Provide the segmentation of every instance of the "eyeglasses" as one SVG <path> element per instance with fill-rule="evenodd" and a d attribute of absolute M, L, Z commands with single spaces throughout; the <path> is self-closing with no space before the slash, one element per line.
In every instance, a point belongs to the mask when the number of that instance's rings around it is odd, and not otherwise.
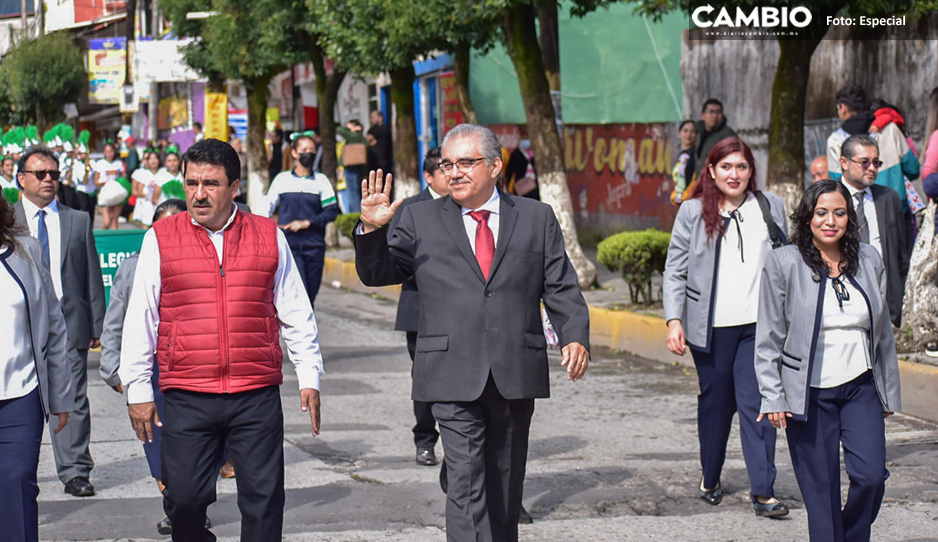
<path fill-rule="evenodd" d="M 869 160 L 865 160 L 857 161 L 849 158 L 850 161 L 860 165 L 863 170 L 868 169 L 872 166 L 878 170 L 884 163 L 880 160 L 876 159 L 871 161 Z"/>
<path fill-rule="evenodd" d="M 32 174 L 40 181 L 44 180 L 47 176 L 54 181 L 58 181 L 60 177 L 60 170 L 39 170 L 35 171 L 23 170 L 23 173 L 27 173 Z"/>
<path fill-rule="evenodd" d="M 447 161 L 439 164 L 439 169 L 445 174 L 452 174 L 455 165 L 461 173 L 470 173 L 475 165 L 479 162 L 486 159 L 483 156 L 478 158 L 466 158 L 457 160 L 455 163 Z"/>

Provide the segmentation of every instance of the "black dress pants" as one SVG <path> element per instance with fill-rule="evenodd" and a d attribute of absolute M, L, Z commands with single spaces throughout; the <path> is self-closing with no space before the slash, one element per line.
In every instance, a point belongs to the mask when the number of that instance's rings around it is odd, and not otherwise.
<path fill-rule="evenodd" d="M 439 425 L 445 456 L 444 467 L 447 471 L 446 534 L 449 542 L 518 542 L 518 522 L 522 501 L 530 423 L 534 412 L 535 399 L 522 399 L 510 400 L 502 397 L 491 375 L 480 398 L 470 402 L 433 403 L 433 413 Z"/>
<path fill-rule="evenodd" d="M 166 391 L 162 436 L 162 474 L 167 490 L 164 497 L 164 507 L 173 526 L 173 540 L 180 542 L 213 542 L 217 539 L 205 526 L 206 508 L 216 500 L 216 479 L 226 439 L 230 456 L 237 473 L 238 505 L 242 515 L 240 541 L 245 542 L 269 542 L 281 540 L 284 502 L 283 416 L 278 385 L 232 394 L 211 394 L 172 389 Z"/>

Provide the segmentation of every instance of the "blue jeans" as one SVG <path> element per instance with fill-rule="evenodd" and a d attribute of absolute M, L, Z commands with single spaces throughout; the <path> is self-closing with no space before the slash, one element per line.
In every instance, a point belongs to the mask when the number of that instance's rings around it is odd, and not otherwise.
<path fill-rule="evenodd" d="M 363 173 L 362 166 L 350 166 L 345 169 L 346 188 L 348 201 L 347 213 L 355 213 L 361 211 L 361 185 Z"/>

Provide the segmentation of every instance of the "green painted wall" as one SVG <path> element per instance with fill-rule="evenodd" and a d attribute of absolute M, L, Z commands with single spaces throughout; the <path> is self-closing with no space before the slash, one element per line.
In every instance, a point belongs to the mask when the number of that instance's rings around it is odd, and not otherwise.
<path fill-rule="evenodd" d="M 562 114 L 564 123 L 583 124 L 643 123 L 676 121 L 681 119 L 682 91 L 680 72 L 681 36 L 689 24 L 684 14 L 670 14 L 657 23 L 632 14 L 633 5 L 616 4 L 606 9 L 601 9 L 582 18 L 571 17 L 567 6 L 560 7 L 559 33 L 561 56 Z M 481 124 L 522 124 L 526 122 L 514 68 L 503 47 L 497 47 L 485 56 L 473 55 L 471 65 L 470 92 Z"/>

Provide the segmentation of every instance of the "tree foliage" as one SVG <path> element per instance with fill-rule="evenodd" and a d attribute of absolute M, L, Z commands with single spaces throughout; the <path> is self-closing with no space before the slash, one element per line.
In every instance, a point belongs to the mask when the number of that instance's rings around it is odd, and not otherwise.
<path fill-rule="evenodd" d="M 67 33 L 53 33 L 21 44 L 4 58 L 0 70 L 0 84 L 4 88 L 0 92 L 0 104 L 4 109 L 5 120 L 16 123 L 53 123 L 63 117 L 63 106 L 78 100 L 87 82 L 87 77 L 81 52 Z"/>

